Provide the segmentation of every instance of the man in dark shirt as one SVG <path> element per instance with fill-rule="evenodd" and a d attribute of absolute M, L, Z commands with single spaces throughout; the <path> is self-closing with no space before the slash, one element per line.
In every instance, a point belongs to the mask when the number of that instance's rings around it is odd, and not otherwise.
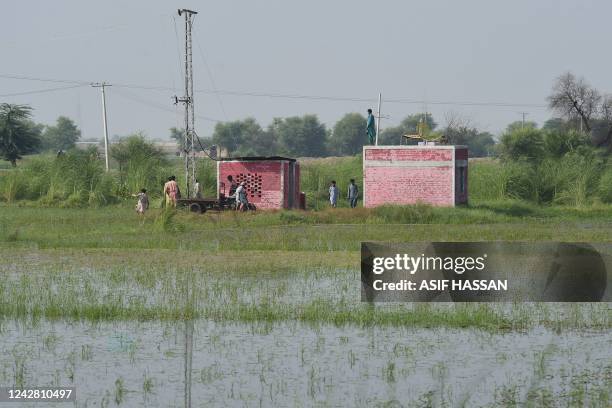
<path fill-rule="evenodd" d="M 348 188 L 347 199 L 348 197 L 349 203 L 351 208 L 355 208 L 357 205 L 357 200 L 359 191 L 354 179 L 351 179 Z"/>

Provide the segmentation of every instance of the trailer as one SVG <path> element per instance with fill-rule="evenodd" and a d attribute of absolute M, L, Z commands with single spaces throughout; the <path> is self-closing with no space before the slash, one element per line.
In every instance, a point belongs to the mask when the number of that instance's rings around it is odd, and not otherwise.
<path fill-rule="evenodd" d="M 204 213 L 208 211 L 213 211 L 236 210 L 236 202 L 234 197 L 226 197 L 225 194 L 221 194 L 219 198 L 183 198 L 177 200 L 177 208 L 188 208 L 190 212 L 199 213 Z M 248 203 L 248 210 L 255 211 L 256 207 L 253 203 Z"/>

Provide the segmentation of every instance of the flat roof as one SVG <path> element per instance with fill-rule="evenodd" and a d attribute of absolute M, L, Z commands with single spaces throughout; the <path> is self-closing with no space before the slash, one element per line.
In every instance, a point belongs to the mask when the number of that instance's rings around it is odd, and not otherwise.
<path fill-rule="evenodd" d="M 288 161 L 295 162 L 297 159 L 278 156 L 246 156 L 242 157 L 230 157 L 217 159 L 220 161 Z"/>
<path fill-rule="evenodd" d="M 434 148 L 443 149 L 448 149 L 465 148 L 468 146 L 464 145 L 449 145 L 436 144 L 432 145 L 392 145 L 362 146 L 366 149 L 436 149 Z"/>

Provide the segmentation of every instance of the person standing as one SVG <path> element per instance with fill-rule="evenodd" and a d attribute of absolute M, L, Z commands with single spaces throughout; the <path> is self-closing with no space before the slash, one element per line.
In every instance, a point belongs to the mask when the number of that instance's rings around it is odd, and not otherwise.
<path fill-rule="evenodd" d="M 180 198 L 180 192 L 176 180 L 175 176 L 170 176 L 164 186 L 164 192 L 166 199 L 166 208 L 172 207 L 176 207 L 177 199 Z"/>
<path fill-rule="evenodd" d="M 236 198 L 236 210 L 239 211 L 246 211 L 248 208 L 248 204 L 247 193 L 245 185 L 246 184 L 243 180 L 240 184 L 236 190 L 235 194 Z"/>
<path fill-rule="evenodd" d="M 375 118 L 372 112 L 372 109 L 368 109 L 367 123 L 366 127 L 366 131 L 370 145 L 375 145 L 376 141 L 376 125 Z"/>
<path fill-rule="evenodd" d="M 330 203 L 333 208 L 336 208 L 339 193 L 338 188 L 336 185 L 336 181 L 332 180 L 329 189 L 329 197 Z"/>
<path fill-rule="evenodd" d="M 238 185 L 234 180 L 232 175 L 228 175 L 227 178 L 228 182 L 230 186 L 229 188 L 228 197 L 233 197 L 238 187 Z"/>
<path fill-rule="evenodd" d="M 350 183 L 348 187 L 347 198 L 348 196 L 349 203 L 351 208 L 355 208 L 357 206 L 357 202 L 358 196 L 359 191 L 354 179 L 350 179 Z"/>
<path fill-rule="evenodd" d="M 202 198 L 202 190 L 201 185 L 198 180 L 197 178 L 195 181 L 194 190 L 194 194 L 195 198 L 200 199 Z"/>
<path fill-rule="evenodd" d="M 137 204 L 135 210 L 136 208 L 136 212 L 140 215 L 144 215 L 149 206 L 149 201 L 148 197 L 146 193 L 147 190 L 143 188 L 139 191 L 141 192 L 132 196 L 134 196 L 138 198 Z"/>

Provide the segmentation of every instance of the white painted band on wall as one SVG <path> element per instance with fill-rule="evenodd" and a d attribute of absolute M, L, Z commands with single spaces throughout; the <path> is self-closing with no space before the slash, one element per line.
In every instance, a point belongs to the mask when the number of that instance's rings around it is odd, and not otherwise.
<path fill-rule="evenodd" d="M 453 163 L 452 161 L 397 161 L 375 160 L 367 160 L 363 163 L 365 167 L 452 167 Z"/>

